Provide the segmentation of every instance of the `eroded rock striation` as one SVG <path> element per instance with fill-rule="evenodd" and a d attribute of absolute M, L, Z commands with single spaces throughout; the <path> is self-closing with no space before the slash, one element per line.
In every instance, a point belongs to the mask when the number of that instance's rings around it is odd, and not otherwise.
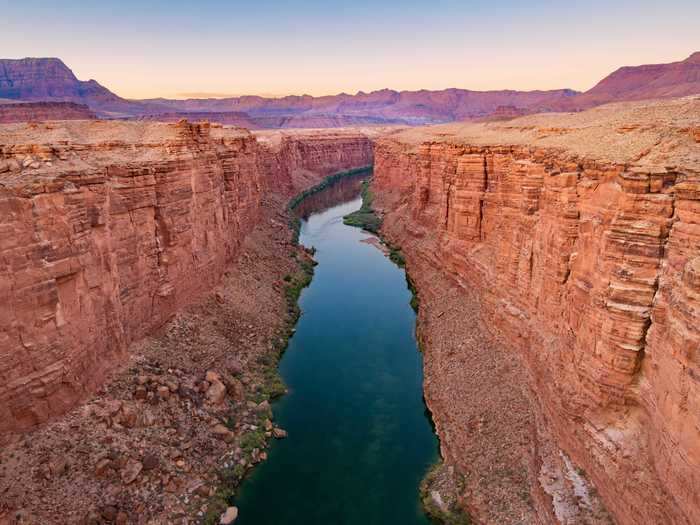
<path fill-rule="evenodd" d="M 294 191 L 296 174 L 302 170 L 306 178 L 372 164 L 372 144 L 366 136 L 352 131 L 332 136 L 284 137 L 279 150 L 261 144 L 249 131 L 198 124 L 121 123 L 96 121 L 3 126 L 0 147 L 0 291 L 4 303 L 0 313 L 0 432 L 27 429 L 71 408 L 104 381 L 106 373 L 126 358 L 128 346 L 164 323 L 177 311 L 211 289 L 219 281 L 228 263 L 237 256 L 241 242 L 260 219 L 261 196 L 268 191 Z"/>
<path fill-rule="evenodd" d="M 31 122 L 38 122 L 50 120 L 86 120 L 95 119 L 96 115 L 86 105 L 69 102 L 28 102 L 26 103 L 0 103 L 0 123 Z"/>
<path fill-rule="evenodd" d="M 540 430 L 553 433 L 556 443 L 591 480 L 618 523 L 698 523 L 700 519 L 700 303 L 700 99 L 696 97 L 661 103 L 610 105 L 576 115 L 532 116 L 500 124 L 451 125 L 403 132 L 377 141 L 374 189 L 385 212 L 384 234 L 404 248 L 410 272 L 427 301 L 419 321 L 426 350 L 426 398 L 434 414 L 446 459 L 468 473 L 469 435 L 488 425 L 485 410 L 492 382 L 511 376 L 508 367 L 482 376 L 484 403 L 466 414 L 460 407 L 460 385 L 444 380 L 460 367 L 479 367 L 465 361 L 472 340 L 455 341 L 447 352 L 429 323 L 459 332 L 460 325 L 481 322 L 513 357 L 513 366 L 524 361 L 535 403 L 531 436 L 522 438 L 534 470 L 546 463 L 539 441 Z M 454 289 L 464 288 L 477 304 L 470 317 L 443 322 L 431 295 L 429 275 L 449 276 Z M 467 492 L 463 504 L 485 522 L 497 515 L 496 503 Z M 536 471 L 529 479 L 531 497 L 539 506 L 548 501 Z M 492 449 L 503 443 L 496 434 Z M 537 520 L 550 520 L 541 511 Z"/>

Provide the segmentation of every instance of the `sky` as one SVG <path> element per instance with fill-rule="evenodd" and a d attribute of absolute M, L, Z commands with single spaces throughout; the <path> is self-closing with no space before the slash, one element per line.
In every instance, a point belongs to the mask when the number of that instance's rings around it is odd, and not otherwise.
<path fill-rule="evenodd" d="M 700 49 L 700 0 L 545 1 L 372 0 L 255 0 L 235 1 L 213 0 L 64 0 L 0 0 L 0 58 L 60 57 L 81 80 L 95 79 L 123 98 L 259 95 L 280 96 L 291 94 L 323 95 L 382 89 L 516 89 L 521 90 L 567 88 L 586 90 L 619 66 L 678 61 Z"/>

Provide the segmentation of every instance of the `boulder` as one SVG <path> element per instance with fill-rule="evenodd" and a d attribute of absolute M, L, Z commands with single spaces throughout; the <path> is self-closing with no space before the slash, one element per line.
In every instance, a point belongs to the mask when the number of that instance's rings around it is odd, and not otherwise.
<path fill-rule="evenodd" d="M 260 414 L 264 414 L 269 412 L 271 408 L 269 403 L 267 400 L 262 402 L 255 407 L 255 411 Z"/>
<path fill-rule="evenodd" d="M 97 464 L 95 468 L 95 475 L 98 477 L 107 477 L 114 468 L 114 465 L 111 459 L 107 458 L 102 458 Z"/>
<path fill-rule="evenodd" d="M 219 522 L 220 525 L 229 525 L 235 522 L 238 516 L 238 508 L 234 506 L 235 507 L 228 507 L 226 511 L 221 515 Z"/>
<path fill-rule="evenodd" d="M 230 431 L 227 427 L 222 424 L 216 424 L 212 429 L 213 434 L 219 439 L 220 439 L 227 443 L 231 443 L 235 438 L 234 433 Z"/>
<path fill-rule="evenodd" d="M 213 380 L 210 384 L 209 388 L 207 390 L 206 395 L 209 402 L 214 405 L 221 405 L 224 401 L 226 397 L 226 387 L 222 382 L 218 380 Z"/>
<path fill-rule="evenodd" d="M 157 390 L 158 395 L 161 399 L 166 400 L 170 397 L 171 391 L 168 386 L 163 385 L 158 387 Z"/>
<path fill-rule="evenodd" d="M 273 428 L 272 433 L 273 437 L 277 439 L 281 439 L 286 438 L 288 434 L 287 433 L 286 431 L 280 428 Z"/>
<path fill-rule="evenodd" d="M 152 470 L 158 467 L 160 462 L 159 456 L 154 453 L 148 453 L 144 455 L 142 463 L 143 465 L 143 469 L 147 471 Z"/>
<path fill-rule="evenodd" d="M 129 484 L 136 480 L 140 474 L 143 468 L 143 464 L 141 462 L 131 459 L 129 459 L 121 473 L 121 477 L 124 484 Z"/>

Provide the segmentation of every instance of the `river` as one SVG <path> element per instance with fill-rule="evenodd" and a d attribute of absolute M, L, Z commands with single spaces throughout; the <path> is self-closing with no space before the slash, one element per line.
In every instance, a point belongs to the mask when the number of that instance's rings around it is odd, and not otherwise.
<path fill-rule="evenodd" d="M 419 482 L 437 457 L 437 443 L 422 399 L 422 361 L 415 339 L 415 314 L 409 304 L 411 297 L 403 270 L 390 261 L 378 248 L 364 241 L 372 235 L 342 223 L 342 217 L 360 207 L 359 178 L 349 177 L 307 199 L 300 207 L 302 219 L 300 243 L 315 248 L 317 264 L 311 285 L 303 291 L 299 303 L 303 313 L 280 364 L 280 372 L 290 392 L 272 405 L 276 425 L 288 431 L 288 438 L 271 444 L 268 460 L 256 467 L 243 484 L 235 500 L 240 512 L 236 525 L 426 525 L 430 523 L 419 503 Z"/>

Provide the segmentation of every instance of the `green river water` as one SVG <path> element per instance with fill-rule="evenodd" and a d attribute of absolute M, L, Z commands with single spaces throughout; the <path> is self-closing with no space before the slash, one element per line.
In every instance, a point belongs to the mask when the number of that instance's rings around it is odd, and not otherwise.
<path fill-rule="evenodd" d="M 372 235 L 342 223 L 343 216 L 361 207 L 358 177 L 349 177 L 305 200 L 299 208 L 303 218 L 299 242 L 316 250 L 315 258 L 318 262 L 311 285 L 301 294 L 300 304 L 303 314 L 280 364 L 280 372 L 290 392 L 272 405 L 276 424 L 288 431 L 288 438 L 271 444 L 268 460 L 256 467 L 244 482 L 234 502 L 240 509 L 237 525 L 428 525 L 419 501 L 419 483 L 431 464 L 437 459 L 437 441 L 428 418 L 422 396 L 422 361 L 414 336 L 415 314 L 409 304 L 411 297 L 403 270 L 391 262 L 378 248 L 363 241 Z"/>

